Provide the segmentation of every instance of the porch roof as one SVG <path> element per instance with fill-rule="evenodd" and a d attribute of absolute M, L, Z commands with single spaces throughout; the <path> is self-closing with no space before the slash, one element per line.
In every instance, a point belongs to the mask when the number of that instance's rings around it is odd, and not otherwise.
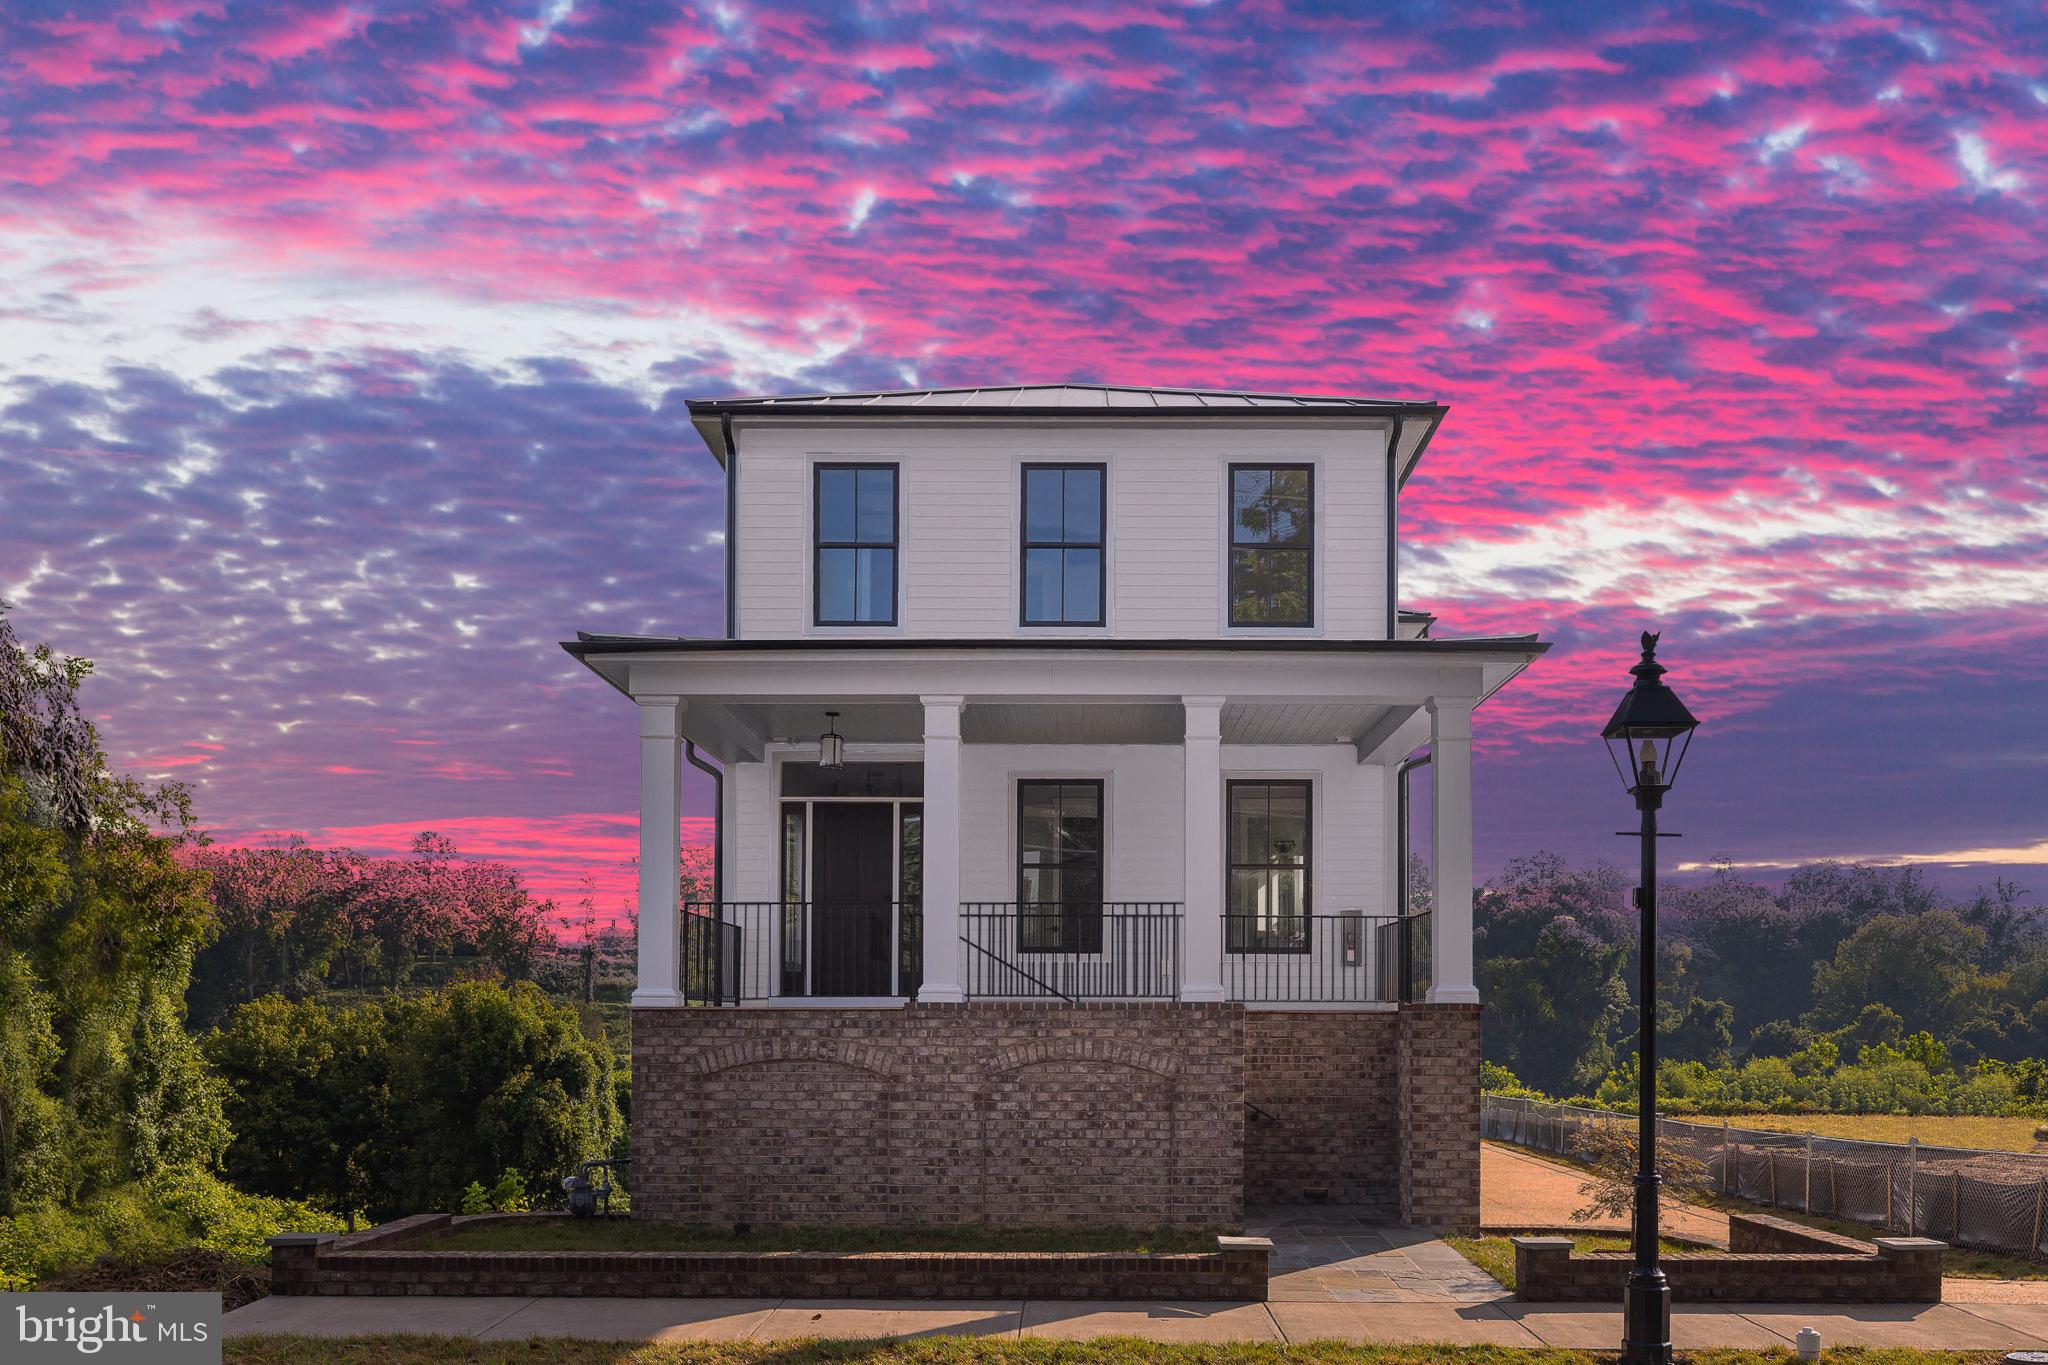
<path fill-rule="evenodd" d="M 923 737 L 923 696 L 954 696 L 963 700 L 962 735 L 970 743 L 1180 743 L 1184 697 L 1212 697 L 1222 704 L 1223 739 L 1234 744 L 1352 744 L 1361 762 L 1395 762 L 1427 740 L 1429 698 L 1440 696 L 1483 701 L 1549 647 L 1534 636 L 1413 640 L 1172 640 L 1066 639 L 917 640 L 897 637 L 747 640 L 583 634 L 562 648 L 629 696 L 682 699 L 682 733 L 723 762 L 756 760 L 777 740 L 816 738 L 828 708 L 841 712 L 840 732 L 854 742 L 914 743 Z"/>

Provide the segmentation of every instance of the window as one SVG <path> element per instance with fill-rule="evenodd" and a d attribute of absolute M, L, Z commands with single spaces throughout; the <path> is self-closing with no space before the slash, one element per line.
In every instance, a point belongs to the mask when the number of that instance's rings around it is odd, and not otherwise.
<path fill-rule="evenodd" d="M 791 802 L 782 805 L 781 874 L 783 901 L 779 924 L 781 995 L 806 995 L 807 923 L 807 887 L 806 854 L 809 812 L 803 803 Z"/>
<path fill-rule="evenodd" d="M 1311 783 L 1298 781 L 1232 781 L 1227 784 L 1229 862 L 1226 913 L 1226 946 L 1231 952 L 1307 952 L 1310 938 L 1310 885 Z"/>
<path fill-rule="evenodd" d="M 893 465 L 822 465 L 815 466 L 814 529 L 814 621 L 822 625 L 894 625 L 896 617 L 898 539 L 897 467 Z"/>
<path fill-rule="evenodd" d="M 1026 952 L 1098 952 L 1102 950 L 1103 782 L 1081 780 L 1027 780 L 1018 782 L 1018 851 L 1019 949 Z"/>
<path fill-rule="evenodd" d="M 1306 627 L 1313 625 L 1314 469 L 1305 465 L 1234 465 L 1230 466 L 1231 514 L 1229 581 L 1229 622 L 1231 626 Z"/>
<path fill-rule="evenodd" d="M 1102 625 L 1104 621 L 1105 465 L 1026 465 L 1023 470 L 1022 505 L 1022 624 Z"/>

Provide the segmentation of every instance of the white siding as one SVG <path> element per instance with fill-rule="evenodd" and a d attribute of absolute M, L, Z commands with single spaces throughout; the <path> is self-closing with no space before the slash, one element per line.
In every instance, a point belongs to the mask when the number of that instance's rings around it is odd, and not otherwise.
<path fill-rule="evenodd" d="M 1108 820 L 1105 897 L 1112 901 L 1179 900 L 1184 889 L 1183 750 L 1177 745 L 1041 745 L 967 744 L 962 746 L 962 900 L 1007 902 L 1016 899 L 1014 789 L 1018 778 L 1103 778 Z M 1295 746 L 1222 746 L 1224 780 L 1261 777 L 1311 778 L 1315 783 L 1312 885 L 1317 914 L 1355 910 L 1367 916 L 1392 914 L 1386 824 L 1392 819 L 1384 768 L 1358 764 L 1349 745 Z M 727 778 L 732 820 L 725 833 L 730 864 L 728 898 L 743 902 L 779 898 L 777 803 L 773 791 L 774 767 L 767 763 L 734 764 Z M 1222 878 L 1222 810 L 1215 812 L 1217 877 Z M 915 759 L 914 751 L 890 751 L 886 757 Z"/>
<path fill-rule="evenodd" d="M 1017 898 L 1014 791 L 1022 778 L 1102 778 L 1107 819 L 1104 895 L 1108 901 L 1178 901 L 1183 885 L 1183 752 L 1179 746 L 964 745 L 962 781 L 962 901 L 1010 902 Z"/>
<path fill-rule="evenodd" d="M 1103 629 L 1068 628 L 1072 635 L 1195 639 L 1255 632 L 1224 630 L 1226 467 L 1231 462 L 1311 463 L 1317 467 L 1317 634 L 1339 638 L 1381 638 L 1385 629 L 1384 433 L 1364 428 L 1251 427 L 1242 423 L 1152 427 L 1040 424 L 878 427 L 741 425 L 738 431 L 738 607 L 741 638 L 791 638 L 811 634 L 898 634 L 927 638 L 1058 635 L 1062 631 L 1018 626 L 1020 465 L 1033 461 L 1102 462 L 1109 467 L 1108 623 Z M 901 465 L 900 623 L 893 629 L 814 628 L 810 622 L 811 466 L 820 461 L 884 461 Z"/>

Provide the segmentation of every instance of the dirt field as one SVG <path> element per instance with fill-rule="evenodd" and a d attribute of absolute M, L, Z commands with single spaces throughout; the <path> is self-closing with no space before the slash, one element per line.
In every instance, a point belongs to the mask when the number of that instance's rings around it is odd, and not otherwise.
<path fill-rule="evenodd" d="M 1968 1116 L 1808 1115 L 1755 1114 L 1730 1116 L 1726 1119 L 1733 1127 L 1901 1143 L 1915 1136 L 1924 1144 L 2027 1152 L 2048 1149 L 2034 1141 L 2034 1130 L 2048 1122 L 2041 1119 Z M 1690 1120 L 1718 1126 L 1719 1117 Z"/>

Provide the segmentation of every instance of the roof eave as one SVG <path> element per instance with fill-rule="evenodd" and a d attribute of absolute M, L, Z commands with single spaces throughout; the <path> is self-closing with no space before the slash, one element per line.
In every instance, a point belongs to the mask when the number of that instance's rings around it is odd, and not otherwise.
<path fill-rule="evenodd" d="M 1293 424 L 1302 421 L 1366 421 L 1420 418 L 1430 423 L 1424 437 L 1404 463 L 1399 477 L 1404 484 L 1449 409 L 1439 402 L 1350 400 L 1344 406 L 1237 406 L 1103 407 L 1035 405 L 978 408 L 958 405 L 939 407 L 899 404 L 871 404 L 839 406 L 769 406 L 752 399 L 687 399 L 691 422 L 721 466 L 727 459 L 723 419 L 802 423 L 851 420 L 906 419 L 933 422 L 1006 421 L 1016 419 L 1060 419 L 1083 423 L 1099 420 L 1168 422 L 1211 421 Z"/>

